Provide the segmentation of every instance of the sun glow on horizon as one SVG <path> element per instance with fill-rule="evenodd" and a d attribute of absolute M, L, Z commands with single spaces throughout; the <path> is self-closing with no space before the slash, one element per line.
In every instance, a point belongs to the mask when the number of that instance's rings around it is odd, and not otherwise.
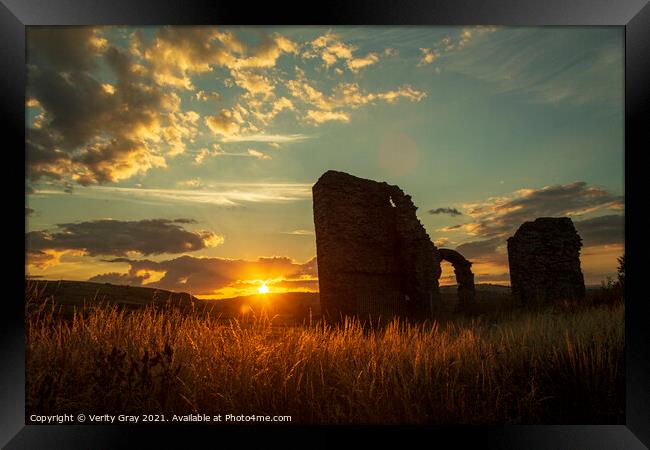
<path fill-rule="evenodd" d="M 269 289 L 265 282 L 258 288 L 258 293 L 263 294 L 267 294 L 269 291 Z"/>

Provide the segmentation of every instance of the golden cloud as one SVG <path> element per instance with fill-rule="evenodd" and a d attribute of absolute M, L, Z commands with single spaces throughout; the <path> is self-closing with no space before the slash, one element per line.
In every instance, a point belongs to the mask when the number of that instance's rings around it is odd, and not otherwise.
<path fill-rule="evenodd" d="M 249 50 L 234 33 L 211 26 L 193 27 L 161 27 L 148 39 L 139 30 L 129 33 L 126 47 L 119 47 L 104 36 L 104 29 L 88 27 L 64 29 L 46 28 L 30 31 L 28 38 L 30 56 L 26 107 L 39 109 L 37 115 L 30 118 L 27 127 L 28 178 L 31 183 L 47 179 L 69 187 L 76 183 L 86 186 L 123 180 L 154 169 L 167 167 L 170 159 L 185 152 L 188 144 L 195 143 L 203 125 L 225 142 L 265 135 L 263 131 L 281 112 L 292 111 L 300 119 L 316 125 L 331 121 L 350 122 L 352 109 L 378 102 L 392 103 L 402 99 L 416 102 L 425 97 L 425 93 L 407 86 L 381 92 L 365 92 L 355 83 L 341 83 L 327 94 L 314 85 L 300 68 L 296 68 L 296 79 L 283 81 L 284 72 L 275 69 L 278 59 L 284 55 L 299 55 L 301 45 L 277 33 L 267 36 L 260 46 Z M 244 90 L 233 104 L 201 119 L 198 113 L 184 108 L 176 91 L 194 90 L 193 77 L 211 72 L 221 67 L 231 76 L 223 81 L 226 85 Z M 341 61 L 351 71 L 356 72 L 379 61 L 379 52 L 355 57 L 356 47 L 342 42 L 335 34 L 327 33 L 308 44 L 307 57 L 321 57 L 326 62 Z M 219 100 L 219 93 L 199 89 L 192 97 L 198 101 Z M 204 163 L 206 157 L 218 154 L 202 147 L 193 159 L 196 164 Z M 288 94 L 275 96 L 279 85 L 286 87 Z"/>
<path fill-rule="evenodd" d="M 46 38 L 37 34 L 30 39 L 31 54 L 37 64 L 30 65 L 27 87 L 28 97 L 42 107 L 41 118 L 26 126 L 26 143 L 28 155 L 28 177 L 32 182 L 47 178 L 66 183 L 75 182 L 84 185 L 117 181 L 154 168 L 167 166 L 164 152 L 171 156 L 181 153 L 185 150 L 185 142 L 193 139 L 197 131 L 198 113 L 180 110 L 180 100 L 176 94 L 162 90 L 151 81 L 151 73 L 134 63 L 128 54 L 112 45 L 101 45 L 101 52 L 97 51 L 98 31 L 91 29 L 75 28 L 62 33 L 49 32 L 47 46 L 40 41 Z M 108 83 L 98 80 L 91 72 L 102 58 L 115 78 L 114 82 Z M 68 58 L 58 58 L 61 51 Z"/>
<path fill-rule="evenodd" d="M 271 68 L 275 66 L 278 58 L 283 54 L 298 53 L 298 45 L 285 37 L 275 33 L 271 38 L 266 41 L 252 56 L 238 59 L 227 65 L 229 67 L 235 69 L 258 68 Z"/>
<path fill-rule="evenodd" d="M 340 60 L 344 61 L 349 70 L 356 73 L 361 69 L 376 63 L 380 60 L 378 53 L 369 53 L 365 56 L 355 58 L 354 53 L 358 49 L 354 46 L 341 41 L 339 36 L 328 31 L 327 33 L 314 39 L 310 44 L 311 48 L 303 53 L 303 57 L 308 58 L 320 57 L 323 61 L 326 67 L 330 67 Z"/>
<path fill-rule="evenodd" d="M 431 64 L 443 55 L 451 52 L 463 50 L 472 40 L 497 30 L 497 27 L 491 26 L 475 26 L 462 28 L 458 35 L 454 37 L 447 35 L 434 44 L 433 48 L 420 48 L 422 55 L 420 60 L 417 66 L 423 66 Z"/>
<path fill-rule="evenodd" d="M 249 155 L 257 159 L 267 160 L 271 160 L 271 156 L 255 149 L 249 148 L 247 151 L 248 155 Z"/>
<path fill-rule="evenodd" d="M 375 53 L 370 53 L 364 57 L 358 58 L 352 58 L 347 61 L 347 67 L 353 72 L 357 72 L 361 69 L 376 63 L 379 61 L 379 55 Z"/>
<path fill-rule="evenodd" d="M 271 80 L 267 77 L 263 75 L 247 71 L 239 70 L 232 70 L 231 73 L 234 79 L 235 84 L 245 90 L 253 96 L 260 95 L 264 98 L 268 98 L 274 96 L 274 86 Z"/>
<path fill-rule="evenodd" d="M 409 85 L 405 85 L 393 90 L 381 92 L 363 92 L 357 83 L 340 83 L 335 86 L 329 96 L 318 90 L 310 83 L 302 69 L 296 68 L 296 80 L 289 80 L 286 84 L 292 96 L 310 107 L 305 114 L 305 119 L 315 124 L 319 124 L 329 121 L 339 121 L 346 122 L 350 121 L 350 111 L 377 101 L 383 101 L 389 103 L 393 103 L 403 98 L 413 102 L 418 102 L 426 97 L 426 93 L 415 89 Z"/>
<path fill-rule="evenodd" d="M 244 47 L 231 33 L 225 33 L 212 26 L 199 26 L 195 27 L 163 27 L 158 29 L 152 43 L 148 47 L 143 43 L 138 33 L 131 38 L 145 48 L 142 55 L 152 68 L 153 78 L 158 84 L 185 89 L 194 89 L 190 75 L 208 72 L 212 70 L 212 66 L 234 64 L 236 58 L 236 54 L 242 51 Z"/>
<path fill-rule="evenodd" d="M 350 118 L 349 114 L 343 112 L 339 112 L 316 110 L 307 110 L 307 118 L 316 124 L 320 124 L 325 122 L 332 121 L 349 122 Z"/>
<path fill-rule="evenodd" d="M 205 123 L 212 132 L 226 137 L 236 135 L 239 133 L 243 120 L 239 114 L 230 110 L 223 109 L 218 115 L 205 117 Z"/>

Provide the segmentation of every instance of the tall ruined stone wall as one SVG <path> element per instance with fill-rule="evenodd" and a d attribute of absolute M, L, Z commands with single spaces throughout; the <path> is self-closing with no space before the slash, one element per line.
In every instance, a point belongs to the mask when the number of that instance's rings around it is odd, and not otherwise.
<path fill-rule="evenodd" d="M 313 187 L 313 202 L 321 308 L 327 319 L 336 321 L 345 316 L 359 316 L 363 319 L 377 319 L 380 314 L 384 322 L 396 315 L 423 318 L 430 318 L 433 304 L 439 300 L 438 280 L 440 275 L 440 264 L 435 247 L 415 213 L 416 209 L 409 196 L 396 186 L 356 177 L 343 172 L 329 171 L 322 175 Z"/>
<path fill-rule="evenodd" d="M 585 286 L 580 264 L 580 257 L 581 240 L 570 218 L 539 218 L 532 222 L 525 222 L 507 242 L 512 295 L 523 303 L 571 299 L 581 299 L 585 297 Z"/>

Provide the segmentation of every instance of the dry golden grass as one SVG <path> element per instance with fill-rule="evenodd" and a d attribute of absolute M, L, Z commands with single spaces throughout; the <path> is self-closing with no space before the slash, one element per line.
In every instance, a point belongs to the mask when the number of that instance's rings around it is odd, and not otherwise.
<path fill-rule="evenodd" d="M 457 424 L 530 423 L 622 423 L 624 400 L 624 308 L 622 304 L 584 307 L 575 311 L 513 311 L 489 318 L 463 318 L 443 324 L 412 325 L 392 323 L 382 330 L 366 330 L 352 320 L 340 328 L 316 324 L 292 327 L 273 327 L 273 318 L 263 317 L 226 321 L 204 315 L 184 314 L 174 309 L 126 312 L 107 307 L 76 314 L 72 320 L 59 320 L 44 306 L 29 308 L 27 322 L 27 412 L 37 413 L 181 414 L 186 413 L 291 415 L 293 423 L 428 423 Z"/>

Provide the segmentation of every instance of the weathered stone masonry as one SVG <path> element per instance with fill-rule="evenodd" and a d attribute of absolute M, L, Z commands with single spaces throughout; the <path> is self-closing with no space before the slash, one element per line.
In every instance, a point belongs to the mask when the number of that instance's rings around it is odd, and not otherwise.
<path fill-rule="evenodd" d="M 532 222 L 525 222 L 507 242 L 512 295 L 520 302 L 525 303 L 559 300 L 580 299 L 585 298 L 585 287 L 580 265 L 580 249 L 582 245 L 581 240 L 570 218 L 539 218 Z"/>
<path fill-rule="evenodd" d="M 439 301 L 438 281 L 441 272 L 438 251 L 415 214 L 416 208 L 408 195 L 397 186 L 356 177 L 343 172 L 329 171 L 322 175 L 313 187 L 313 201 L 321 308 L 325 317 L 335 322 L 346 316 L 359 316 L 362 320 L 380 318 L 385 322 L 396 316 L 408 316 L 420 319 L 431 318 L 433 305 Z"/>

